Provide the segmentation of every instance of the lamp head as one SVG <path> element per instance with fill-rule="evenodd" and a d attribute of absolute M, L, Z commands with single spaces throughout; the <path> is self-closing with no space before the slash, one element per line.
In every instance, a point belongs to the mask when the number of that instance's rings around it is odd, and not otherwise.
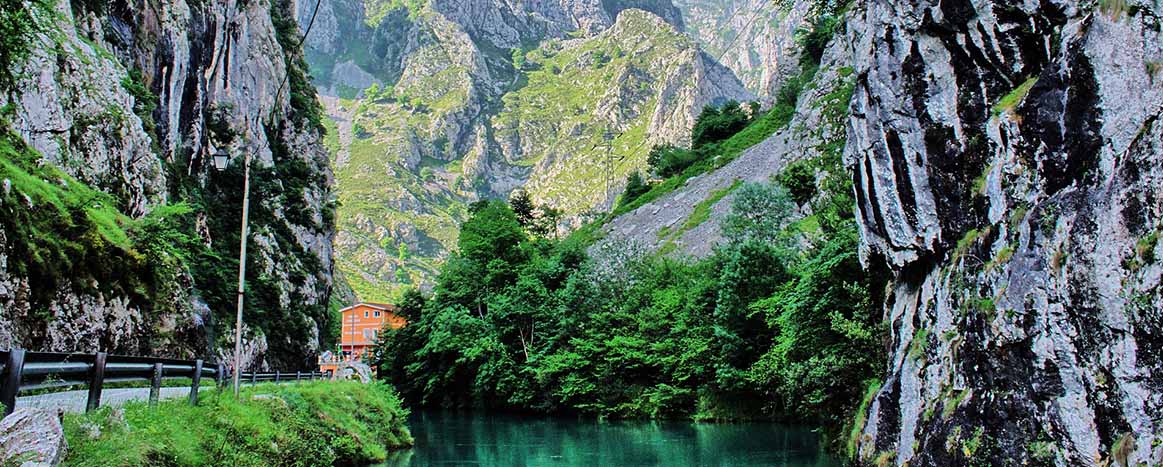
<path fill-rule="evenodd" d="M 214 153 L 213 158 L 213 164 L 214 168 L 218 171 L 224 171 L 227 167 L 230 159 L 229 154 L 225 149 L 220 149 Z"/>

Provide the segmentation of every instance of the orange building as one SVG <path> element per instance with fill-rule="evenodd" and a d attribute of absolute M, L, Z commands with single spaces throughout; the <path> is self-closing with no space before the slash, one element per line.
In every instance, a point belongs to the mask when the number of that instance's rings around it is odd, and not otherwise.
<path fill-rule="evenodd" d="M 389 326 L 393 329 L 398 329 L 406 325 L 406 320 L 395 312 L 395 306 L 390 304 L 368 303 L 359 303 L 340 310 L 342 317 L 342 325 L 338 353 L 332 352 L 327 352 L 320 359 L 320 366 L 322 371 L 332 370 L 336 369 L 336 363 L 344 361 L 359 361 L 369 354 L 379 334 L 385 326 Z"/>

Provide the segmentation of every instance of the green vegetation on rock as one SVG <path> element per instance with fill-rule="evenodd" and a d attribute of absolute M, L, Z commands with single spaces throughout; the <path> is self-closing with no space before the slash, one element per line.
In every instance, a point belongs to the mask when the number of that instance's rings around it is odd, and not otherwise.
<path fill-rule="evenodd" d="M 153 308 L 166 306 L 174 275 L 185 268 L 186 252 L 192 245 L 188 237 L 174 233 L 175 226 L 188 219 L 189 207 L 184 205 L 157 207 L 151 215 L 139 220 L 132 219 L 121 212 L 116 199 L 69 176 L 26 145 L 8 126 L 7 122 L 0 120 L 0 215 L 0 244 L 6 243 L 7 268 L 10 273 L 29 280 L 34 295 L 30 299 L 35 311 L 47 309 L 60 287 L 71 287 L 75 282 L 95 284 L 87 293 L 112 293 L 128 298 L 134 306 Z"/>
<path fill-rule="evenodd" d="M 993 114 L 998 115 L 1008 111 L 1012 111 L 1021 101 L 1034 85 L 1037 81 L 1037 77 L 1031 77 L 1018 86 L 1008 94 L 1002 97 L 993 107 Z"/>
<path fill-rule="evenodd" d="M 45 0 L 0 0 L 0 90 L 7 90 L 13 83 L 17 77 L 15 73 L 20 68 L 16 65 L 20 63 L 29 55 L 32 34 L 38 30 L 37 15 L 49 11 L 49 7 Z"/>

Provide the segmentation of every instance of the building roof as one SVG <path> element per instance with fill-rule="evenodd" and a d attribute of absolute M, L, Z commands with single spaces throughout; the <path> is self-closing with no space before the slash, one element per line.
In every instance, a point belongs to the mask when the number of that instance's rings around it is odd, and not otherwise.
<path fill-rule="evenodd" d="M 366 302 L 360 302 L 348 307 L 343 308 L 339 310 L 341 313 L 359 307 L 366 307 L 382 311 L 394 311 L 396 307 L 393 305 L 389 304 Z"/>

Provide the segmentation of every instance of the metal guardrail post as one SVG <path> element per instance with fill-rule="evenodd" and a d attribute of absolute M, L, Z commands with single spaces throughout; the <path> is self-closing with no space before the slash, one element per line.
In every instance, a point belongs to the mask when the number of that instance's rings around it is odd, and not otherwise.
<path fill-rule="evenodd" d="M 279 370 L 276 370 L 275 373 L 275 377 L 274 381 L 276 384 L 280 382 L 281 378 L 281 374 Z"/>
<path fill-rule="evenodd" d="M 149 396 L 149 404 L 151 407 L 157 405 L 160 397 L 160 390 L 164 372 L 164 368 L 162 363 L 155 363 L 153 369 L 151 380 L 151 384 Z"/>
<path fill-rule="evenodd" d="M 99 352 L 95 354 L 95 358 L 91 372 L 91 376 L 86 407 L 87 412 L 97 409 L 100 404 L 101 395 L 103 387 L 105 370 L 107 358 L 107 353 L 103 352 Z"/>
<path fill-rule="evenodd" d="M 3 417 L 11 414 L 15 409 L 16 398 L 19 392 L 22 378 L 25 354 L 25 350 L 21 349 L 11 349 L 5 364 L 5 369 L 6 373 L 2 382 L 0 382 L 0 404 L 4 404 Z"/>
<path fill-rule="evenodd" d="M 296 382 L 297 382 L 301 381 L 302 377 L 301 371 L 296 371 Z"/>
<path fill-rule="evenodd" d="M 198 359 L 195 361 L 190 392 L 189 395 L 189 400 L 190 404 L 196 406 L 198 403 L 198 395 L 204 360 Z"/>
<path fill-rule="evenodd" d="M 251 375 L 251 382 L 252 386 L 256 385 L 257 383 L 257 372 L 252 370 Z"/>
<path fill-rule="evenodd" d="M 216 369 L 216 373 L 215 377 L 216 381 L 216 388 L 222 389 L 225 377 L 224 372 L 225 367 L 222 363 L 218 363 Z"/>

